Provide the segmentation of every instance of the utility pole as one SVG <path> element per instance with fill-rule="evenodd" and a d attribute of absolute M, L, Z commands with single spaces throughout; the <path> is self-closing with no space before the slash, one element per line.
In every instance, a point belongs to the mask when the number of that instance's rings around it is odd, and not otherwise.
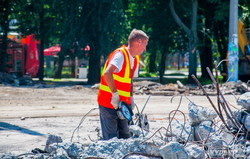
<path fill-rule="evenodd" d="M 237 82 L 238 80 L 238 0 L 230 0 L 230 6 L 229 25 L 229 34 L 228 53 L 228 81 L 232 81 Z"/>

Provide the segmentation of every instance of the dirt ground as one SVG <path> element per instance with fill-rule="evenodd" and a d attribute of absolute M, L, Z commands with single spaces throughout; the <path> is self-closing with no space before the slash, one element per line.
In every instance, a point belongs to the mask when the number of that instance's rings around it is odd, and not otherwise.
<path fill-rule="evenodd" d="M 92 109 L 98 107 L 96 100 L 97 89 L 94 89 L 80 85 L 70 86 L 64 86 L 47 88 L 23 87 L 17 87 L 0 85 L 0 153 L 9 153 L 20 154 L 29 152 L 36 148 L 44 149 L 47 137 L 49 134 L 58 135 L 62 137 L 64 141 L 75 141 L 79 142 L 89 140 L 93 140 L 98 139 L 98 130 L 100 127 L 99 122 L 98 109 L 91 111 L 74 134 L 73 133 L 80 123 L 85 115 Z M 180 102 L 181 96 L 171 97 L 173 96 L 151 96 L 143 112 L 148 115 L 150 129 L 155 130 L 168 124 L 168 119 L 169 113 L 180 105 L 180 110 L 184 112 L 187 119 L 188 106 L 189 100 L 199 105 L 212 108 L 211 105 L 205 96 L 184 96 Z M 140 111 L 141 111 L 149 95 L 135 95 L 135 99 Z M 233 95 L 224 96 L 230 104 L 237 106 L 236 99 Z M 210 96 L 214 103 L 216 104 L 216 96 Z M 185 119 L 180 113 L 176 118 Z"/>

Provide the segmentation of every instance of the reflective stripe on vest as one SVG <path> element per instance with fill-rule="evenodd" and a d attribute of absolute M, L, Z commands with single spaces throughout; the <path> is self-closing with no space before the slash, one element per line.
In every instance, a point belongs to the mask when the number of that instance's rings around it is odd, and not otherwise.
<path fill-rule="evenodd" d="M 110 89 L 105 81 L 104 76 L 104 72 L 108 65 L 111 59 L 115 52 L 119 51 L 122 52 L 122 53 L 124 57 L 124 63 L 122 67 L 122 70 L 118 73 L 113 73 L 113 76 L 118 93 L 121 101 L 125 101 L 126 103 L 130 104 L 131 84 L 132 77 L 130 63 L 129 56 L 127 51 L 125 48 L 125 46 L 122 46 L 110 54 L 104 66 L 103 73 L 102 71 L 101 81 L 98 94 L 98 101 L 99 105 L 110 108 L 114 108 L 113 107 L 110 103 L 112 95 Z M 134 63 L 133 71 L 137 66 L 139 61 L 139 56 L 136 56 Z"/>
<path fill-rule="evenodd" d="M 131 84 L 130 69 L 130 63 L 127 51 L 126 52 L 125 47 L 122 47 L 113 52 L 121 51 L 123 54 L 125 58 L 124 57 L 124 62 L 126 66 L 125 67 L 125 72 L 124 77 L 122 77 L 114 73 L 113 76 L 114 80 L 117 81 L 121 82 L 122 83 L 126 83 Z M 117 88 L 118 94 L 121 95 L 119 96 L 130 97 L 130 89 L 129 87 L 129 92 L 122 90 L 119 89 L 121 88 Z M 103 84 L 105 83 L 100 83 L 100 88 L 98 88 L 104 91 L 110 92 L 111 94 L 111 92 L 110 88 L 106 85 Z M 109 61 L 113 54 L 109 56 L 109 58 L 105 64 L 102 74 L 102 79 L 103 77 L 104 71 L 107 67 Z"/>

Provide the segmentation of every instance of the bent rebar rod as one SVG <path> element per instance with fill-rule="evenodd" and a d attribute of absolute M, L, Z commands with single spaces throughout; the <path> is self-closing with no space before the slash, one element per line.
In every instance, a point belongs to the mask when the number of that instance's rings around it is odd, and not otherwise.
<path fill-rule="evenodd" d="M 217 90 L 217 97 L 221 96 L 220 97 L 222 98 L 222 102 L 218 97 L 218 101 L 224 109 L 225 112 L 228 117 L 237 128 L 241 127 L 240 126 L 239 122 L 236 120 L 232 112 L 232 111 L 229 106 L 225 99 L 225 98 L 219 88 L 218 81 L 216 82 L 212 74 L 210 69 L 208 67 L 206 68 L 209 75 L 214 84 L 216 84 Z M 228 114 L 230 113 L 230 115 Z M 229 113 L 228 112 L 229 110 Z"/>
<path fill-rule="evenodd" d="M 200 90 L 201 88 L 203 92 L 209 101 L 216 112 L 217 114 L 220 118 L 227 129 L 230 130 L 230 129 L 225 122 L 224 118 L 223 117 L 218 111 L 211 99 L 208 95 L 204 88 L 203 87 L 198 80 L 194 75 L 191 75 L 191 76 L 200 88 Z"/>

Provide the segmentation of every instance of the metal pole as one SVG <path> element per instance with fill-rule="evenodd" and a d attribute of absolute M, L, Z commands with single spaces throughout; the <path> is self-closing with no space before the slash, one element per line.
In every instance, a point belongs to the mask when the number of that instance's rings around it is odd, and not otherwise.
<path fill-rule="evenodd" d="M 228 53 L 228 80 L 226 81 L 232 81 L 237 82 L 238 80 L 238 0 L 230 0 L 230 5 L 229 30 L 229 34 Z"/>

